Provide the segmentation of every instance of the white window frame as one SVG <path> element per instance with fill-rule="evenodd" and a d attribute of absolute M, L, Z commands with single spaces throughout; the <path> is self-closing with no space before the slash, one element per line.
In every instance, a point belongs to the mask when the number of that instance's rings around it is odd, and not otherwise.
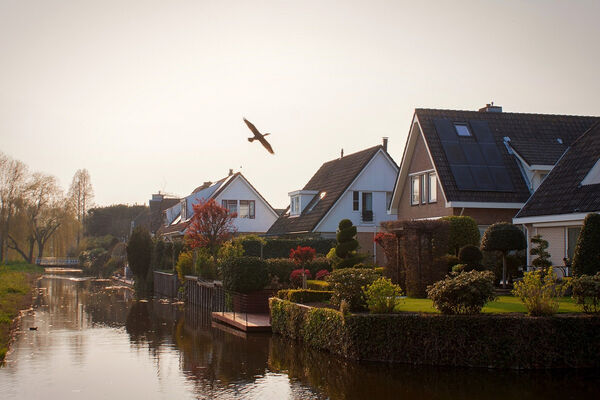
<path fill-rule="evenodd" d="M 437 174 L 434 172 L 430 172 L 427 174 L 428 180 L 427 178 L 428 184 L 428 202 L 431 203 L 436 203 L 437 201 Z M 435 195 L 436 196 L 432 198 L 432 191 Z M 434 182 L 432 182 L 432 177 L 433 179 Z"/>
<path fill-rule="evenodd" d="M 412 176 L 411 177 L 411 191 L 410 202 L 411 206 L 418 206 L 420 203 L 420 192 L 419 194 L 420 186 L 420 175 L 414 175 Z M 416 188 L 417 190 L 415 194 L 415 181 L 416 183 Z M 416 200 L 415 198 L 416 195 Z"/>

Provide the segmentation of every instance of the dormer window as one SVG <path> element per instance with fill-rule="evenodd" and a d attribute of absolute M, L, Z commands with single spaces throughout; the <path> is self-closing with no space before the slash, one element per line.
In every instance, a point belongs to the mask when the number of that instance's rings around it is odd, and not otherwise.
<path fill-rule="evenodd" d="M 600 158 L 590 170 L 583 180 L 582 179 L 581 185 L 589 185 L 600 184 Z"/>
<path fill-rule="evenodd" d="M 466 123 L 455 123 L 454 126 L 456 132 L 458 136 L 464 137 L 468 137 L 472 136 L 472 135 L 468 126 Z"/>
<path fill-rule="evenodd" d="M 292 215 L 296 215 L 300 213 L 300 198 L 299 196 L 295 196 L 291 198 L 290 211 L 290 212 Z"/>

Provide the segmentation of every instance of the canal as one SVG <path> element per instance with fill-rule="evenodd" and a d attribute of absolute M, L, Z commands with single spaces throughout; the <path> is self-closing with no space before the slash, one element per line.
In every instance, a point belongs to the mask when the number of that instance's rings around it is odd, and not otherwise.
<path fill-rule="evenodd" d="M 23 318 L 22 327 L 0 373 L 0 399 L 303 399 L 576 399 L 599 398 L 600 380 L 598 370 L 554 370 L 529 372 L 447 368 L 350 362 L 268 334 L 248 335 L 212 324 L 208 313 L 162 300 L 136 301 L 129 289 L 115 286 L 109 281 L 99 281 L 70 277 L 44 277 L 39 283 L 39 295 L 33 312 Z"/>

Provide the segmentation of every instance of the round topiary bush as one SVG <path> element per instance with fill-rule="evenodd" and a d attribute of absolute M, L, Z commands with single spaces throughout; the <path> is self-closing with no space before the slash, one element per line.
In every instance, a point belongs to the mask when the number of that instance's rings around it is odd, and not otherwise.
<path fill-rule="evenodd" d="M 443 280 L 437 282 L 427 288 L 427 294 L 429 298 L 433 300 L 433 305 L 441 312 L 445 314 L 478 314 L 486 303 L 495 299 L 494 288 L 494 274 L 490 271 L 471 271 L 469 272 L 463 272 L 453 277 L 447 277 Z"/>
<path fill-rule="evenodd" d="M 381 276 L 373 269 L 357 268 L 346 268 L 333 271 L 326 279 L 330 284 L 331 289 L 334 293 L 330 302 L 335 306 L 339 306 L 344 299 L 347 302 L 351 310 L 356 311 L 364 310 L 366 307 L 366 300 L 362 288 L 369 285 Z"/>
<path fill-rule="evenodd" d="M 449 254 L 458 255 L 459 249 L 467 245 L 472 245 L 476 246 L 479 245 L 480 235 L 478 226 L 475 220 L 469 216 L 446 216 L 441 219 L 449 222 L 448 248 Z"/>
<path fill-rule="evenodd" d="M 485 251 L 496 251 L 501 253 L 503 262 L 502 277 L 502 281 L 503 287 L 506 287 L 506 257 L 508 252 L 514 250 L 524 250 L 527 246 L 526 239 L 521 229 L 512 224 L 503 222 L 491 225 L 485 232 L 481 241 L 481 249 Z"/>
<path fill-rule="evenodd" d="M 269 282 L 269 277 L 267 263 L 263 260 L 257 257 L 237 257 L 228 259 L 221 265 L 223 278 L 223 285 L 226 290 L 243 293 L 248 293 L 264 289 Z"/>
<path fill-rule="evenodd" d="M 459 260 L 461 264 L 466 264 L 466 271 L 473 270 L 479 270 L 481 266 L 481 262 L 483 258 L 483 254 L 479 247 L 472 245 L 466 245 L 460 249 L 459 254 Z"/>

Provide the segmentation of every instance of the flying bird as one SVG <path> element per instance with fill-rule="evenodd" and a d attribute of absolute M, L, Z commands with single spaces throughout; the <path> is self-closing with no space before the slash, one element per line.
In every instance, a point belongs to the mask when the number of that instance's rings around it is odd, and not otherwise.
<path fill-rule="evenodd" d="M 244 121 L 248 127 L 253 133 L 255 137 L 248 138 L 249 143 L 255 141 L 253 140 L 258 140 L 269 153 L 274 154 L 274 152 L 271 146 L 267 140 L 266 141 L 265 136 L 270 135 L 270 133 L 261 134 L 255 126 L 249 121 L 245 118 L 244 117 Z"/>

